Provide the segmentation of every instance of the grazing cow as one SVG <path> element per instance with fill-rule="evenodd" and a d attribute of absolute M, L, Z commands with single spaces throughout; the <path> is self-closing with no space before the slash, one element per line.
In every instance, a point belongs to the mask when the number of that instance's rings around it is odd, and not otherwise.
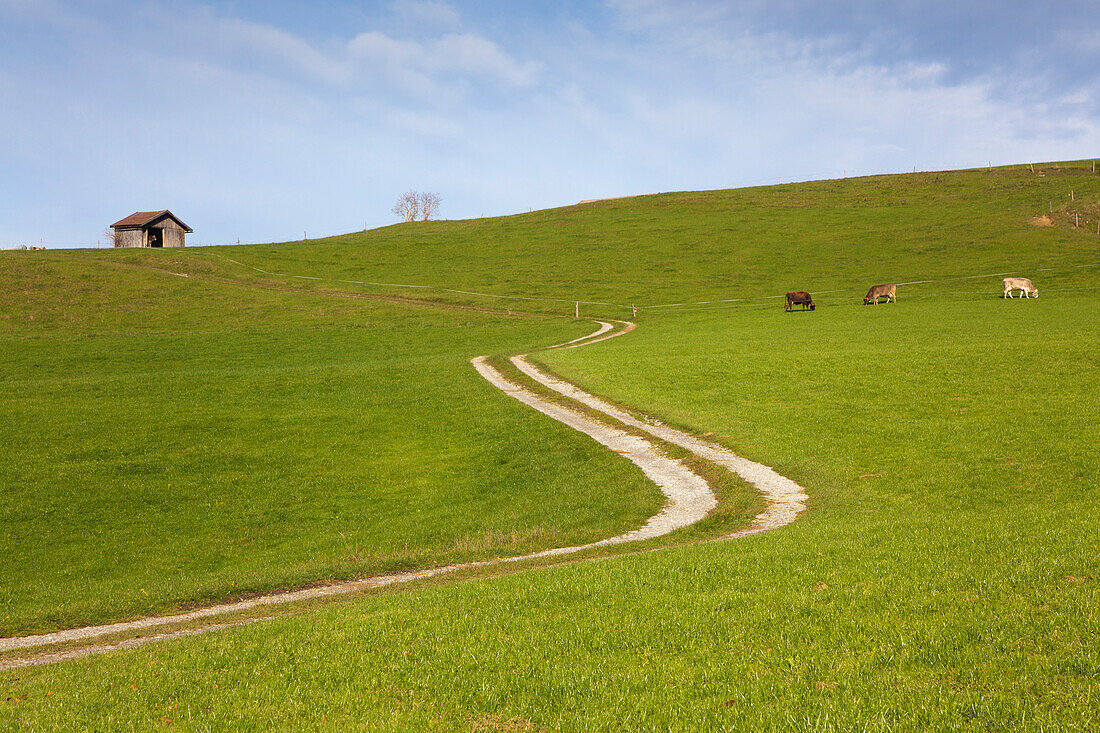
<path fill-rule="evenodd" d="M 1037 289 L 1028 278 L 1004 278 L 1003 282 L 1004 288 L 1003 293 L 1003 297 L 1008 298 L 1013 298 L 1012 292 L 1019 289 L 1024 297 L 1033 297 L 1038 298 L 1038 293 Z"/>
<path fill-rule="evenodd" d="M 793 305 L 800 304 L 803 311 L 806 310 L 806 305 L 812 312 L 816 307 L 809 293 L 805 291 L 786 292 L 786 300 L 785 311 L 791 311 Z"/>
<path fill-rule="evenodd" d="M 888 303 L 892 301 L 896 303 L 896 284 L 883 284 L 871 287 L 864 299 L 864 304 L 877 304 L 880 297 L 886 297 Z"/>

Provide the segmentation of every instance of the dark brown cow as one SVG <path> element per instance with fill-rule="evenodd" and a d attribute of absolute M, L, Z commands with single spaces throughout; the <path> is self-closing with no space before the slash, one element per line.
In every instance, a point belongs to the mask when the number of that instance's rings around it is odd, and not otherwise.
<path fill-rule="evenodd" d="M 816 307 L 809 293 L 805 291 L 786 292 L 786 300 L 785 311 L 791 311 L 793 305 L 801 305 L 803 311 L 806 310 L 806 305 L 812 312 Z"/>
<path fill-rule="evenodd" d="M 886 297 L 888 303 L 892 301 L 896 303 L 896 284 L 884 284 L 871 287 L 864 299 L 864 304 L 878 304 L 879 298 Z"/>

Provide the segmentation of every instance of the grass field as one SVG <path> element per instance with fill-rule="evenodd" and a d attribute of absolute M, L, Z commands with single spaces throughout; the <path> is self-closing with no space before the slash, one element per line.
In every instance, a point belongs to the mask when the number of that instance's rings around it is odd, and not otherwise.
<path fill-rule="evenodd" d="M 532 420 L 524 407 L 503 399 L 470 368 L 470 356 L 563 340 L 591 330 L 591 325 L 546 318 L 525 319 L 243 288 L 131 268 L 108 268 L 63 255 L 5 259 L 1 278 L 4 320 L 0 320 L 0 441 L 5 446 L 0 495 L 0 633 L 5 635 L 114 620 L 252 592 L 398 569 L 594 541 L 640 524 L 660 506 L 660 495 L 632 465 L 551 421 Z"/>
<path fill-rule="evenodd" d="M 300 288 L 355 290 L 573 315 L 574 300 L 586 301 L 581 314 L 630 317 L 630 305 L 646 306 L 746 296 L 780 295 L 791 289 L 853 291 L 829 296 L 859 299 L 872 284 L 970 276 L 1016 270 L 1041 280 L 1038 270 L 1097 261 L 1100 177 L 1086 162 L 1015 168 L 844 179 L 748 189 L 660 194 L 484 220 L 417 223 L 301 243 L 162 252 L 159 260 L 261 282 L 284 282 Z M 478 297 L 444 289 L 560 300 L 533 300 Z M 89 256 L 145 259 L 147 252 L 89 252 Z M 1026 222 L 1051 210 L 1054 227 L 1036 227 Z M 429 286 L 420 288 L 389 288 L 365 282 Z M 1072 213 L 1080 213 L 1081 228 L 1072 227 Z M 288 275 L 278 278 L 251 268 Z M 984 287 L 999 292 L 992 279 Z"/>
<path fill-rule="evenodd" d="M 1100 178 L 1063 163 L 1040 177 L 1018 170 L 928 174 L 637 199 L 491 221 L 403 227 L 312 244 L 171 253 L 119 253 L 119 259 L 147 261 L 269 285 L 292 282 L 219 259 L 227 256 L 265 270 L 327 278 L 294 286 L 326 290 L 339 280 L 430 279 L 435 286 L 646 305 L 746 297 L 750 300 L 642 310 L 635 333 L 587 349 L 539 353 L 536 358 L 585 388 L 714 438 L 800 482 L 811 494 L 810 511 L 788 528 L 747 538 L 372 596 L 301 616 L 77 662 L 0 675 L 0 721 L 31 730 L 91 728 L 450 730 L 1094 730 L 1100 718 L 1100 462 L 1091 437 L 1100 416 L 1100 237 L 1067 226 L 1056 192 L 1072 187 L 1081 206 L 1100 201 Z M 526 349 L 550 327 L 502 319 L 485 327 L 498 352 Z M 794 288 L 822 291 L 817 312 L 784 314 L 775 294 Z M 934 280 L 899 288 L 897 305 L 859 306 L 867 285 L 889 281 Z M 1039 300 L 1001 300 L 999 271 L 1033 277 Z M 296 308 L 315 308 L 331 299 L 277 292 Z M 1056 226 L 1040 228 L 1026 223 L 1052 200 Z M 529 432 L 542 423 L 497 404 Z M 434 290 L 429 297 L 481 303 L 468 295 Z M 346 332 L 327 341 L 329 350 L 351 350 Z M 561 309 L 558 301 L 530 301 L 530 308 Z M 385 319 L 413 316 L 395 306 Z M 57 338 L 71 329 L 59 318 Z"/>

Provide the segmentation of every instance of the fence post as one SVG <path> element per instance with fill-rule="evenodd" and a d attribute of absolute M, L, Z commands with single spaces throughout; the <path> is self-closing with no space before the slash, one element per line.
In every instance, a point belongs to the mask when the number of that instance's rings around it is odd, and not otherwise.
<path fill-rule="evenodd" d="M 575 319 L 579 319 L 579 300 L 575 305 Z"/>

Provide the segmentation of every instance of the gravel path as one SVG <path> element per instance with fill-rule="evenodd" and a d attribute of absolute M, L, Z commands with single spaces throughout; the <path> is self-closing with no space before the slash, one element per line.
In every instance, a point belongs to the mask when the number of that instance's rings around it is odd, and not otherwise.
<path fill-rule="evenodd" d="M 565 396 L 635 428 L 682 448 L 730 470 L 760 490 L 768 501 L 768 507 L 756 517 L 753 526 L 734 535 L 741 536 L 790 524 L 805 507 L 808 496 L 800 485 L 776 472 L 768 466 L 745 459 L 729 449 L 650 419 L 643 420 L 578 388 L 570 383 L 545 374 L 527 360 L 526 355 L 512 357 L 511 361 L 520 371 L 537 382 Z"/>
<path fill-rule="evenodd" d="M 52 645 L 194 621 L 255 608 L 345 594 L 433 577 L 461 570 L 571 553 L 594 547 L 638 541 L 658 537 L 701 520 L 718 504 L 708 484 L 678 461 L 668 457 L 647 440 L 543 399 L 533 392 L 507 379 L 481 356 L 471 360 L 475 369 L 490 383 L 521 402 L 585 434 L 637 464 L 668 498 L 668 504 L 642 527 L 614 537 L 579 546 L 555 548 L 522 556 L 503 558 L 398 573 L 280 593 L 175 614 L 104 625 L 71 629 L 40 635 L 0 639 L 0 652 Z M 801 487 L 765 466 L 742 458 L 728 449 L 651 420 L 642 420 L 564 381 L 541 372 L 522 355 L 511 358 L 517 368 L 538 383 L 621 422 L 690 451 L 740 475 L 763 492 L 769 504 L 750 528 L 730 536 L 742 536 L 790 523 L 805 507 L 806 495 Z M 73 659 L 155 641 L 252 623 L 256 618 L 65 651 L 0 661 L 0 671 Z M 612 323 L 601 322 L 599 331 L 552 348 L 577 348 L 631 332 L 636 324 L 621 321 L 617 331 Z"/>

